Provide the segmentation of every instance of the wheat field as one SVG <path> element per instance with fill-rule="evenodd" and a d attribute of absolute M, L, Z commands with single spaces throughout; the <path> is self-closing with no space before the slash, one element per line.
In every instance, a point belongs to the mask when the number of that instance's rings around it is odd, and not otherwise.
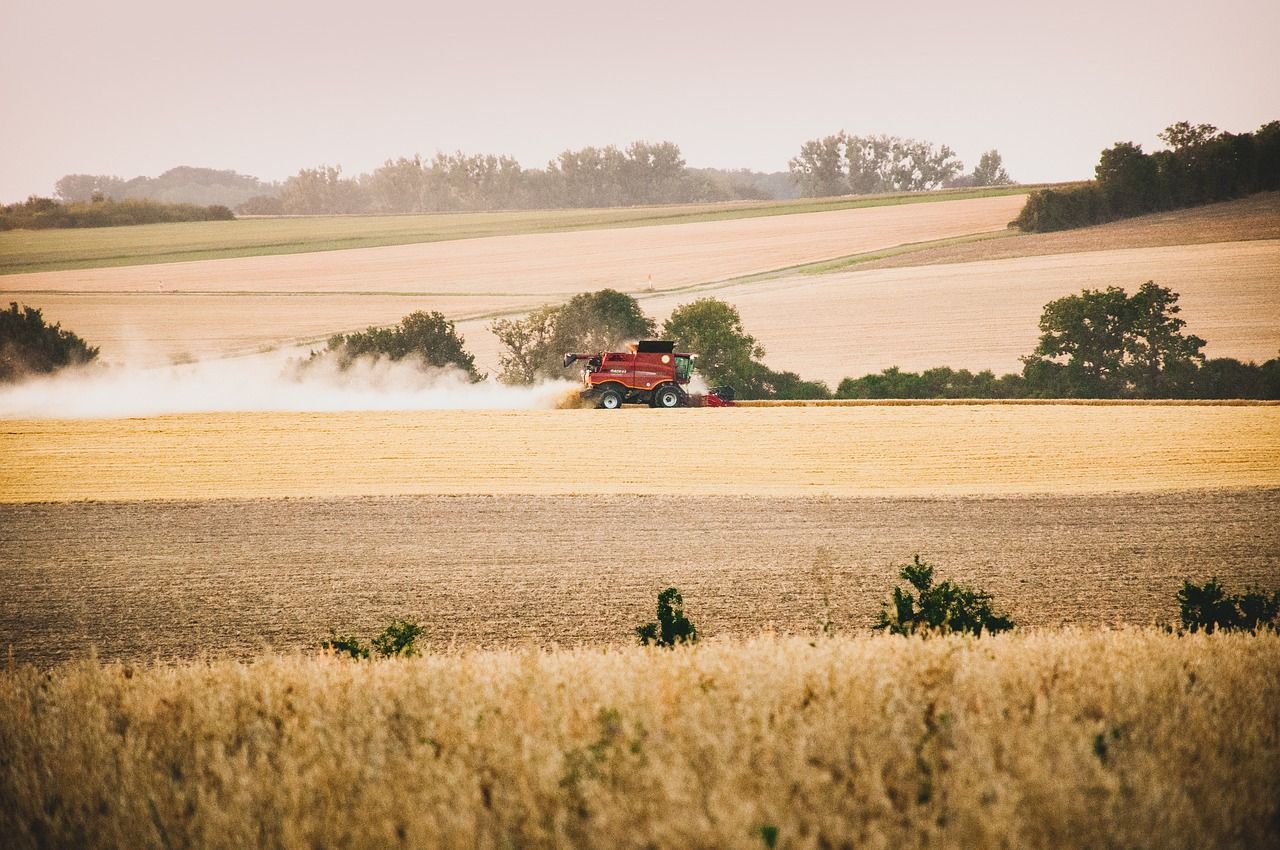
<path fill-rule="evenodd" d="M 23 666 L 0 673 L 0 830 L 9 846 L 270 848 L 427 846 L 446 848 L 560 847 L 1001 848 L 1259 848 L 1280 841 L 1280 636 L 1174 636 L 1152 631 L 1066 631 L 975 639 L 828 638 L 715 641 L 692 650 L 612 649 L 443 653 L 403 661 L 359 662 L 312 656 L 268 656 L 249 663 L 214 661 L 155 667 L 104 665 L 92 659 L 46 672 Z"/>
<path fill-rule="evenodd" d="M 0 446 L 0 502 L 424 494 L 691 494 L 773 496 L 943 495 L 1129 492 L 1280 485 L 1280 407 L 1266 406 L 890 405 L 849 407 L 648 410 L 430 411 L 407 413 L 295 413 L 197 414 L 130 419 L 4 420 L 5 441 Z M 607 421 L 609 439 L 595 440 L 591 434 Z"/>

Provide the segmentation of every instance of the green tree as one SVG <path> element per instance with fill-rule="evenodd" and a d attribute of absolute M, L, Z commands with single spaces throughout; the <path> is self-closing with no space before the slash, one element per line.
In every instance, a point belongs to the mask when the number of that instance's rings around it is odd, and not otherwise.
<path fill-rule="evenodd" d="M 677 349 L 694 353 L 697 369 L 707 382 L 714 385 L 728 384 L 745 389 L 753 379 L 760 366 L 756 361 L 765 355 L 765 349 L 744 329 L 739 312 L 733 305 L 713 298 L 703 298 L 676 308 L 664 324 L 662 333 L 663 338 L 675 341 Z"/>
<path fill-rule="evenodd" d="M 1178 318 L 1177 293 L 1148 281 L 1131 297 L 1120 286 L 1099 290 L 1083 290 L 1081 294 L 1058 299 L 1046 305 L 1040 321 L 1041 337 L 1034 353 L 1023 358 L 1024 375 L 1033 393 L 1042 396 L 1083 397 L 1132 397 L 1177 396 L 1191 392 L 1197 367 L 1203 360 L 1204 339 L 1181 332 L 1186 322 Z"/>
<path fill-rule="evenodd" d="M 0 382 L 11 382 L 30 374 L 47 374 L 66 367 L 92 362 L 99 355 L 99 349 L 89 345 L 77 335 L 61 328 L 59 324 L 48 325 L 44 320 L 41 310 L 11 302 L 8 309 L 0 312 Z"/>
<path fill-rule="evenodd" d="M 568 352 L 594 352 L 608 350 L 628 341 L 651 337 L 657 332 L 654 321 L 645 315 L 637 300 L 631 296 L 613 289 L 604 289 L 596 292 L 576 295 L 562 306 L 555 320 L 553 343 L 557 354 Z"/>
<path fill-rule="evenodd" d="M 1175 151 L 1203 144 L 1215 138 L 1219 132 L 1218 128 L 1210 124 L 1203 124 L 1193 125 L 1187 121 L 1181 121 L 1173 124 L 1158 134 L 1158 138 Z"/>
<path fill-rule="evenodd" d="M 1182 310 L 1177 304 L 1179 296 L 1170 289 L 1147 280 L 1128 301 L 1127 308 L 1128 330 L 1125 341 L 1126 378 L 1134 393 L 1140 397 L 1172 397 L 1185 394 L 1193 384 L 1197 370 L 1204 362 L 1205 358 L 1201 351 L 1206 342 L 1203 338 L 1183 333 L 1186 322 L 1177 315 Z"/>
<path fill-rule="evenodd" d="M 545 306 L 532 311 L 523 319 L 499 319 L 492 322 L 490 328 L 502 347 L 499 357 L 500 370 L 499 379 L 503 383 L 519 385 L 532 384 L 540 377 L 558 376 L 561 365 L 560 357 L 564 352 L 556 353 L 554 345 L 555 323 L 561 308 L 557 306 Z"/>
<path fill-rule="evenodd" d="M 845 135 L 842 130 L 839 134 L 807 141 L 802 145 L 799 154 L 789 161 L 789 169 L 803 197 L 826 197 L 846 194 L 850 191 L 845 170 Z"/>
<path fill-rule="evenodd" d="M 1095 170 L 1097 182 L 1112 215 L 1122 217 L 1142 214 L 1159 208 L 1161 184 L 1156 160 L 1142 152 L 1141 146 L 1125 142 L 1103 151 Z"/>
<path fill-rule="evenodd" d="M 613 349 L 626 342 L 652 336 L 657 332 L 653 320 L 646 316 L 635 298 L 612 289 L 605 289 L 598 292 L 578 294 L 563 305 L 539 308 L 520 320 L 495 320 L 489 327 L 504 348 L 499 357 L 502 368 L 500 381 L 515 384 L 527 384 L 542 378 L 559 378 L 564 376 L 562 357 L 567 352 L 598 352 Z"/>
<path fill-rule="evenodd" d="M 993 149 L 982 154 L 978 164 L 973 171 L 973 186 L 989 186 L 1008 185 L 1014 183 L 1003 166 L 1002 158 L 997 150 Z"/>
<path fill-rule="evenodd" d="M 962 170 L 963 166 L 951 148 L 923 141 L 892 136 L 854 136 L 842 131 L 834 135 L 805 142 L 797 156 L 788 162 L 792 177 L 805 197 L 851 194 L 867 194 L 897 191 L 922 191 L 937 188 Z"/>
<path fill-rule="evenodd" d="M 356 181 L 341 177 L 341 168 L 322 165 L 312 169 L 301 169 L 297 175 L 286 180 L 281 190 L 280 198 L 283 211 L 289 214 L 349 214 L 363 211 L 367 205 L 365 193 Z"/>
<path fill-rule="evenodd" d="M 484 376 L 476 370 L 473 356 L 466 350 L 464 337 L 457 333 L 454 323 L 438 312 L 417 311 L 403 318 L 399 324 L 388 328 L 370 327 L 362 332 L 335 335 L 329 339 L 324 355 L 335 357 L 340 368 L 348 368 L 357 358 L 369 356 L 376 358 L 385 357 L 392 361 L 398 361 L 412 355 L 419 357 L 425 365 L 441 368 L 454 367 L 463 370 L 473 383 L 483 380 Z"/>

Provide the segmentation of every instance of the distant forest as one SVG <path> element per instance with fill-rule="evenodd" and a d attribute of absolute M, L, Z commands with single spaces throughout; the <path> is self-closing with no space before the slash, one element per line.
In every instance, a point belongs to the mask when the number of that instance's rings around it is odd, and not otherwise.
<path fill-rule="evenodd" d="M 747 200 L 777 200 L 833 194 L 922 190 L 948 186 L 977 186 L 1011 182 L 1000 166 L 999 153 L 989 150 L 971 175 L 960 175 L 962 167 L 948 146 L 886 136 L 860 138 L 841 134 L 805 143 L 788 171 L 765 173 L 742 169 L 689 168 L 675 142 L 635 142 L 624 148 L 609 146 L 564 151 L 542 168 L 525 168 L 511 156 L 458 153 L 388 160 L 370 173 L 347 177 L 339 167 L 324 165 L 304 169 L 279 184 L 230 171 L 181 166 L 154 178 L 77 174 L 63 176 L 55 185 L 57 198 L 68 205 L 105 197 L 118 201 L 147 199 L 168 203 L 226 206 L 246 215 L 389 213 L 413 213 L 510 209 L 586 208 Z M 857 142 L 867 142 L 854 165 L 848 153 Z M 840 139 L 835 159 L 830 158 L 830 139 Z"/>

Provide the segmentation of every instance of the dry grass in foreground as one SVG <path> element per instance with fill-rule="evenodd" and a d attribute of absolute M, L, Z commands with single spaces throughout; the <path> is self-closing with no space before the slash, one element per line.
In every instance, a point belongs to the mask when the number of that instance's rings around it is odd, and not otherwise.
<path fill-rule="evenodd" d="M 225 661 L 143 669 L 85 661 L 47 673 L 22 666 L 0 673 L 0 832 L 10 847 L 699 847 L 1162 848 L 1274 846 L 1280 835 L 1280 636 L 1175 636 L 1150 631 L 1060 631 L 981 639 L 836 638 L 715 642 L 690 651 L 630 649 L 441 654 L 405 661 L 360 663 L 322 657 L 268 657 L 248 664 Z"/>

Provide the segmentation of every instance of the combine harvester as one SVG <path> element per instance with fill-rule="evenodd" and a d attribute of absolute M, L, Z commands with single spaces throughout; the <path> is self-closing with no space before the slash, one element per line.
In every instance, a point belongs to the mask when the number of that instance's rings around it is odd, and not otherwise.
<path fill-rule="evenodd" d="M 596 408 L 617 409 L 626 403 L 645 404 L 656 408 L 697 407 L 722 407 L 735 405 L 733 387 L 718 387 L 705 394 L 686 392 L 693 373 L 693 355 L 686 353 L 675 353 L 673 341 L 659 340 L 642 340 L 625 352 L 604 352 L 595 354 L 565 353 L 563 364 L 565 368 L 582 360 L 584 387 L 580 397 L 593 401 Z"/>

